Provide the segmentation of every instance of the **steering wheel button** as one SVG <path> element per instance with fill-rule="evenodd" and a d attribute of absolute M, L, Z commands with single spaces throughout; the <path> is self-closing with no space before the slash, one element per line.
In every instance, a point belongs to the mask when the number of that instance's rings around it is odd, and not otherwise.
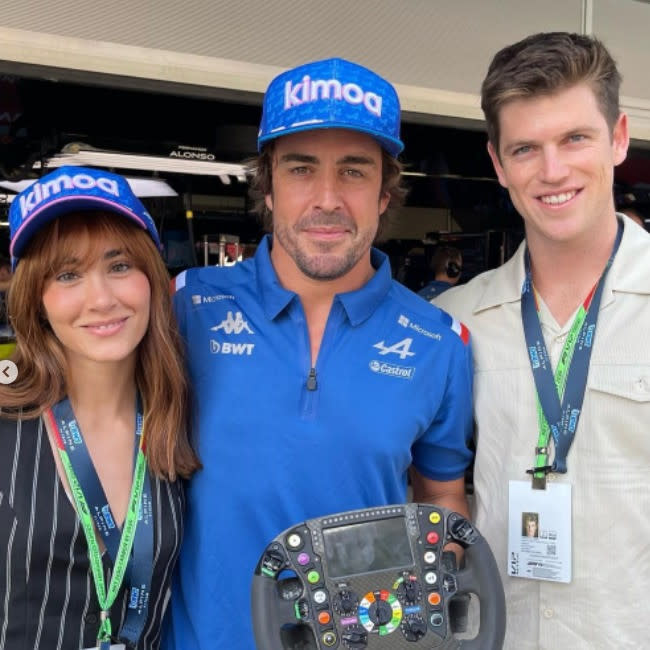
<path fill-rule="evenodd" d="M 441 519 L 441 517 L 440 513 L 436 512 L 432 512 L 429 516 L 429 521 L 434 524 L 436 524 L 440 523 Z"/>
<path fill-rule="evenodd" d="M 428 602 L 431 606 L 435 606 L 439 605 L 441 601 L 441 597 L 440 593 L 436 592 L 430 592 L 427 598 Z"/>
<path fill-rule="evenodd" d="M 297 558 L 298 563 L 303 566 L 307 565 L 311 560 L 309 554 L 305 553 L 300 553 Z"/>
<path fill-rule="evenodd" d="M 428 543 L 433 545 L 438 543 L 440 538 L 438 533 L 434 531 L 430 531 L 427 535 L 426 539 Z"/>
<path fill-rule="evenodd" d="M 308 582 L 311 584 L 315 584 L 319 582 L 320 580 L 320 575 L 317 571 L 311 570 L 307 575 Z"/>
<path fill-rule="evenodd" d="M 318 620 L 321 625 L 326 625 L 331 621 L 331 617 L 330 613 L 326 611 L 321 611 L 318 616 Z"/>
<path fill-rule="evenodd" d="M 288 546 L 295 549 L 295 548 L 299 548 L 302 544 L 302 540 L 301 536 L 295 533 L 288 535 L 287 542 Z"/>
<path fill-rule="evenodd" d="M 430 618 L 430 619 L 432 626 L 437 627 L 441 626 L 443 622 L 443 617 L 441 613 L 435 612 L 437 613 L 432 614 Z"/>
<path fill-rule="evenodd" d="M 318 604 L 322 604 L 326 602 L 327 600 L 327 595 L 325 591 L 323 590 L 318 590 L 313 593 L 313 600 Z"/>
<path fill-rule="evenodd" d="M 425 574 L 424 578 L 426 583 L 430 585 L 432 585 L 436 584 L 437 580 L 437 575 L 434 571 L 430 571 Z"/>
<path fill-rule="evenodd" d="M 436 560 L 436 554 L 432 551 L 426 551 L 424 555 L 424 562 L 429 565 L 434 564 Z"/>
<path fill-rule="evenodd" d="M 331 647 L 335 645 L 337 641 L 337 638 L 335 633 L 331 631 L 328 631 L 323 634 L 322 638 L 323 644 L 327 647 Z"/>

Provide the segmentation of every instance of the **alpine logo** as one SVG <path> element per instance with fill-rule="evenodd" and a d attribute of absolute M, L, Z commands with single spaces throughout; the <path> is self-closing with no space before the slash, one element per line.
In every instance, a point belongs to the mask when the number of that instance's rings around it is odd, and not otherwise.
<path fill-rule="evenodd" d="M 385 362 L 381 362 L 373 359 L 369 364 L 369 368 L 374 372 L 379 374 L 411 380 L 415 373 L 415 367 L 410 367 L 402 366 Z"/>
<path fill-rule="evenodd" d="M 214 340 L 210 340 L 210 352 L 213 354 L 217 354 L 241 356 L 251 356 L 255 345 L 251 343 L 242 343 L 220 342 Z"/>
<path fill-rule="evenodd" d="M 358 84 L 352 83 L 341 83 L 338 79 L 318 80 L 313 80 L 306 74 L 302 80 L 294 85 L 291 80 L 285 83 L 284 104 L 285 110 L 307 103 L 330 99 L 341 100 L 353 105 L 363 104 L 367 111 L 376 116 L 381 118 L 382 104 L 382 97 L 370 91 L 366 92 Z"/>
<path fill-rule="evenodd" d="M 22 220 L 42 202 L 55 195 L 61 193 L 63 189 L 72 189 L 89 190 L 97 187 L 103 191 L 116 197 L 120 196 L 118 185 L 115 180 L 103 177 L 95 178 L 86 174 L 81 173 L 70 176 L 66 174 L 61 175 L 52 180 L 44 182 L 37 182 L 32 185 L 32 190 L 24 196 L 20 196 L 20 207 Z"/>
<path fill-rule="evenodd" d="M 398 355 L 403 360 L 409 357 L 415 356 L 415 354 L 409 350 L 413 340 L 412 338 L 406 338 L 390 346 L 386 346 L 383 340 L 373 345 L 373 347 L 379 350 L 379 354 L 383 355 L 394 354 Z"/>
<path fill-rule="evenodd" d="M 222 330 L 227 334 L 238 334 L 245 332 L 252 334 L 254 333 L 246 321 L 245 321 L 241 312 L 236 312 L 233 318 L 233 311 L 228 311 L 226 318 L 219 324 L 211 328 L 212 331 L 217 331 Z"/>

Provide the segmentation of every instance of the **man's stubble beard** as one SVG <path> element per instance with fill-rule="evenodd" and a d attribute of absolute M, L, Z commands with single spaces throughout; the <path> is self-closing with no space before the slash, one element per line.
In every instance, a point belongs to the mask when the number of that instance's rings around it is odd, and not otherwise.
<path fill-rule="evenodd" d="M 365 232 L 359 237 L 359 229 L 352 219 L 340 214 L 334 213 L 304 217 L 289 228 L 282 224 L 274 225 L 273 232 L 274 241 L 283 248 L 296 265 L 300 272 L 310 279 L 325 281 L 338 279 L 344 276 L 354 268 L 371 247 L 377 232 L 377 228 Z M 341 244 L 337 242 L 321 242 L 316 245 L 319 251 L 311 254 L 300 245 L 299 237 L 302 229 L 315 226 L 344 226 L 351 235 L 350 242 L 340 253 L 328 252 Z"/>

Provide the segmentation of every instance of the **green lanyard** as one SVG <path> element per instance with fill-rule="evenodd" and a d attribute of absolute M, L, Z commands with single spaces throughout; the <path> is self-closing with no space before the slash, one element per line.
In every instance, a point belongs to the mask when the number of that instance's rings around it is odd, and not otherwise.
<path fill-rule="evenodd" d="M 51 410 L 47 412 L 55 429 L 58 450 L 70 487 L 76 507 L 88 545 L 91 567 L 98 600 L 101 610 L 101 621 L 97 637 L 98 645 L 110 643 L 112 630 L 109 614 L 121 587 L 129 560 L 136 532 L 146 470 L 146 459 L 144 451 L 144 431 L 140 436 L 140 442 L 137 455 L 130 498 L 113 571 L 107 593 L 100 549 L 95 534 L 93 522 L 86 499 L 59 434 L 57 425 Z"/>
<path fill-rule="evenodd" d="M 578 338 L 586 317 L 589 304 L 587 300 L 580 307 L 570 329 L 554 374 L 555 384 L 561 402 L 563 400 L 569 370 Z M 537 488 L 545 488 L 546 476 L 546 469 L 548 465 L 548 448 L 551 432 L 538 396 L 536 400 L 539 434 L 536 451 L 535 470 L 541 469 L 533 473 L 533 486 Z M 589 299 L 593 296 L 591 291 Z"/>

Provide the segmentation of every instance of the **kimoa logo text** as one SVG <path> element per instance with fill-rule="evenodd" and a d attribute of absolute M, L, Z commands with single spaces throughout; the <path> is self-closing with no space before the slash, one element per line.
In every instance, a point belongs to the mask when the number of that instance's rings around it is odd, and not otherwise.
<path fill-rule="evenodd" d="M 77 174 L 71 176 L 64 174 L 54 179 L 47 181 L 34 183 L 30 192 L 24 196 L 20 196 L 20 206 L 21 216 L 23 219 L 42 202 L 60 193 L 65 189 L 73 189 L 88 190 L 97 187 L 107 193 L 116 197 L 120 196 L 118 184 L 115 180 L 103 177 L 95 178 L 86 174 Z"/>
<path fill-rule="evenodd" d="M 368 111 L 377 117 L 381 117 L 382 105 L 382 97 L 370 91 L 366 92 L 358 84 L 352 83 L 342 83 L 336 79 L 324 79 L 313 80 L 306 74 L 301 81 L 295 84 L 291 81 L 285 82 L 284 105 L 285 110 L 303 104 L 331 98 L 344 101 L 353 105 L 363 104 Z"/>

